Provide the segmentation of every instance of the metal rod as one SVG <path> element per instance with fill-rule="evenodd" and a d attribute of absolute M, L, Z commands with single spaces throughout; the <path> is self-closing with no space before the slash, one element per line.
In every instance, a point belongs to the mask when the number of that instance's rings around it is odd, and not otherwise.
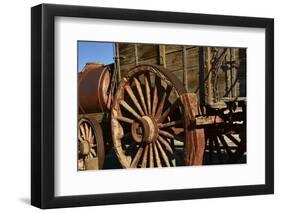
<path fill-rule="evenodd" d="M 118 82 L 122 81 L 121 80 L 120 64 L 119 47 L 119 44 L 117 43 L 115 43 L 115 48 L 116 62 L 116 66 L 117 72 Z"/>

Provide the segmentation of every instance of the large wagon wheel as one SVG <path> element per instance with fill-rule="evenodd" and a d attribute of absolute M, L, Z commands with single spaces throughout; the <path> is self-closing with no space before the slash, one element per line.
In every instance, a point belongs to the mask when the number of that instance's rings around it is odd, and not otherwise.
<path fill-rule="evenodd" d="M 101 127 L 97 121 L 93 118 L 89 119 L 84 117 L 79 120 L 78 125 L 78 169 L 81 170 L 87 170 L 102 169 L 104 160 L 104 145 L 102 131 Z"/>
<path fill-rule="evenodd" d="M 113 104 L 111 114 L 111 119 L 112 137 L 115 151 L 120 162 L 123 168 L 150 167 L 166 167 L 175 166 L 175 144 L 183 143 L 186 139 L 186 122 L 184 122 L 184 110 L 180 96 L 187 92 L 177 77 L 160 67 L 147 65 L 141 65 L 132 69 L 125 78 L 122 79 L 117 90 Z"/>

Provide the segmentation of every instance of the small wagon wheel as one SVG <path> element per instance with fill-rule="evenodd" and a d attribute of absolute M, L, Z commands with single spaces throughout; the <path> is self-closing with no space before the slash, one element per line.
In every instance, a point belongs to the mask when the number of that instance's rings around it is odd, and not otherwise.
<path fill-rule="evenodd" d="M 187 92 L 180 81 L 172 74 L 166 70 L 157 66 L 145 65 L 141 65 L 132 69 L 127 76 L 122 79 L 117 89 L 111 112 L 111 119 L 112 137 L 115 151 L 120 162 L 123 168 L 129 168 L 164 167 L 175 166 L 175 152 L 174 145 L 180 143 L 184 144 L 186 137 L 186 123 L 184 120 L 184 109 L 180 96 Z"/>
<path fill-rule="evenodd" d="M 231 163 L 229 164 L 238 163 L 246 163 L 246 101 L 240 101 L 240 103 L 229 102 L 227 106 L 235 106 L 234 111 L 230 110 L 229 112 L 229 107 L 221 110 L 220 115 L 222 117 L 224 117 L 224 123 L 215 125 L 216 126 L 210 126 L 205 129 L 206 137 L 206 147 L 205 164 L 213 164 L 215 163 L 220 164 Z M 236 108 L 239 104 L 240 109 L 236 110 Z"/>
<path fill-rule="evenodd" d="M 100 124 L 93 118 L 89 119 L 84 117 L 79 120 L 78 125 L 78 169 L 81 170 L 85 170 L 102 169 L 104 160 L 104 145 L 102 131 Z"/>
<path fill-rule="evenodd" d="M 227 164 L 242 163 L 246 163 L 246 158 L 245 154 L 246 150 L 246 142 L 243 133 L 235 133 L 235 134 L 230 132 L 226 133 L 220 133 L 213 129 L 214 130 L 207 130 L 206 133 L 206 140 L 207 138 L 206 148 L 208 151 L 206 156 L 205 154 L 205 164 L 224 164 L 229 163 Z"/>

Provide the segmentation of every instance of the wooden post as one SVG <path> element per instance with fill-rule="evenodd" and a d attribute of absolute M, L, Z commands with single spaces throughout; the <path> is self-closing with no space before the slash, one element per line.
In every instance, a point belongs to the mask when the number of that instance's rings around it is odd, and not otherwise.
<path fill-rule="evenodd" d="M 233 82 L 232 77 L 233 79 L 232 72 L 232 53 L 231 49 L 233 48 L 228 48 L 229 52 L 229 53 L 228 57 L 226 56 L 227 57 L 226 59 L 227 62 L 227 58 L 228 58 L 229 63 L 230 67 L 228 71 L 227 69 L 228 77 L 227 82 L 228 80 L 228 85 L 229 85 L 227 89 L 228 95 L 226 96 L 231 97 L 233 97 L 233 87 L 232 89 L 233 85 L 232 84 Z"/>
<path fill-rule="evenodd" d="M 119 50 L 119 46 L 117 42 L 115 44 L 115 48 L 116 62 L 117 75 L 118 81 L 119 82 L 121 81 L 121 77 L 120 66 L 120 61 Z"/>
<path fill-rule="evenodd" d="M 187 69 L 187 51 L 185 46 L 183 46 L 183 82 L 184 86 L 188 92 L 188 84 Z"/>
<path fill-rule="evenodd" d="M 137 44 L 134 44 L 135 58 L 135 65 L 137 66 L 139 63 L 138 57 L 138 53 Z"/>
<path fill-rule="evenodd" d="M 159 45 L 159 64 L 163 66 L 165 69 L 166 67 L 166 56 L 165 45 Z"/>
<path fill-rule="evenodd" d="M 233 97 L 237 97 L 238 96 L 237 93 L 237 88 L 238 82 L 236 81 L 237 77 L 237 72 L 235 68 L 236 64 L 237 57 L 236 53 L 236 49 L 235 48 L 231 48 L 231 64 L 232 80 L 232 84 L 234 84 L 233 87 L 232 91 L 233 93 Z"/>
<path fill-rule="evenodd" d="M 242 97 L 246 97 L 246 48 L 239 48 L 238 51 L 239 62 L 239 66 L 238 70 L 239 74 L 237 77 L 239 78 L 239 88 L 238 86 L 239 91 L 238 95 Z"/>
<path fill-rule="evenodd" d="M 200 105 L 201 109 L 204 105 L 205 107 L 205 71 L 204 54 L 204 49 L 203 47 L 199 47 L 199 78 L 199 91 Z"/>
<path fill-rule="evenodd" d="M 212 67 L 211 62 L 211 48 L 209 47 L 207 47 L 206 56 L 206 71 L 208 76 L 207 81 L 207 100 L 208 104 L 212 104 L 213 102 L 213 93 L 212 80 L 211 82 L 212 78 L 212 74 L 211 71 Z"/>

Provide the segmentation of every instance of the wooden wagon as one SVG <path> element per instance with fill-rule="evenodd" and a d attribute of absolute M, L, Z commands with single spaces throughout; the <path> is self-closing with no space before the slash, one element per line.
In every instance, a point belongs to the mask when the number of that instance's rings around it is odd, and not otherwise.
<path fill-rule="evenodd" d="M 236 48 L 196 47 L 190 46 L 115 43 L 115 63 L 111 65 L 104 65 L 89 63 L 79 75 L 79 110 L 78 133 L 78 169 L 99 169 L 103 168 L 105 153 L 113 147 L 118 161 L 123 168 L 175 166 L 227 163 L 238 163 L 245 162 L 246 142 L 246 49 Z M 103 133 L 102 129 L 111 130 L 111 135 Z"/>

